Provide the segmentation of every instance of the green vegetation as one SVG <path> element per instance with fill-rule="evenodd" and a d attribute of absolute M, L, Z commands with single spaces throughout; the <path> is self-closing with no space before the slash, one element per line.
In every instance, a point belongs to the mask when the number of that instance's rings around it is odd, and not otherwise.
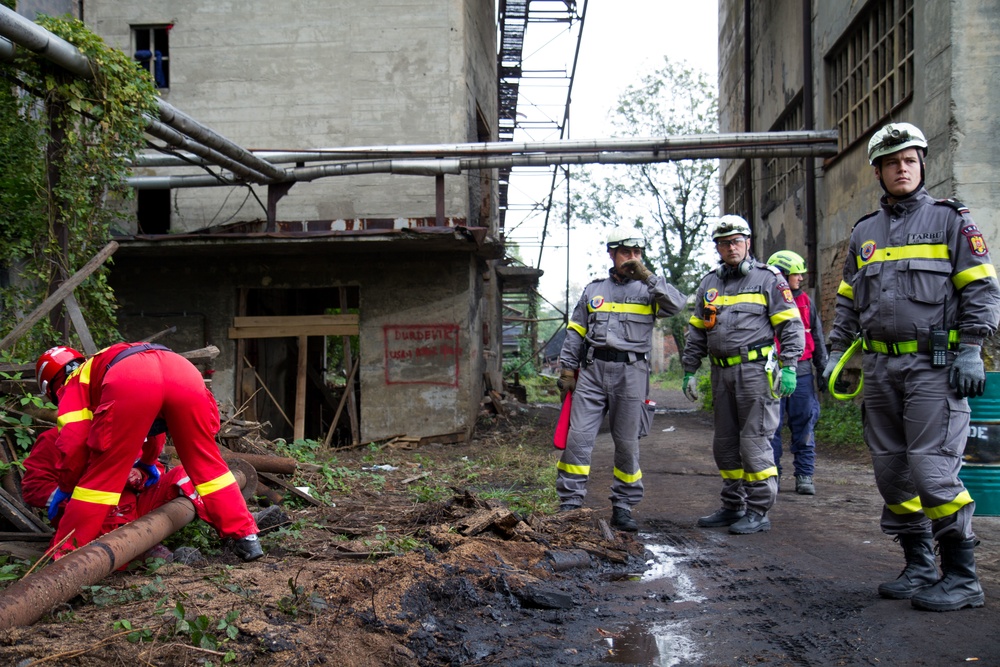
<path fill-rule="evenodd" d="M 821 399 L 822 408 L 820 418 L 815 429 L 816 442 L 822 445 L 847 448 L 852 450 L 865 451 L 866 447 L 863 435 L 860 404 L 853 401 L 842 401 L 831 399 Z"/>

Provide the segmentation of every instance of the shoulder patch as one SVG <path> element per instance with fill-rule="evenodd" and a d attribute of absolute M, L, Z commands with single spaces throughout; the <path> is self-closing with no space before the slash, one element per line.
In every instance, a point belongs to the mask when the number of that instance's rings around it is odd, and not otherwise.
<path fill-rule="evenodd" d="M 863 221 L 867 219 L 876 215 L 878 212 L 877 210 L 867 214 L 856 221 L 852 227 L 852 231 L 859 224 Z"/>
<path fill-rule="evenodd" d="M 963 204 L 952 198 L 945 199 L 941 199 L 935 200 L 935 204 L 947 206 L 953 209 L 961 215 L 969 214 L 970 212 L 968 208 Z"/>
<path fill-rule="evenodd" d="M 791 291 L 789 284 L 783 281 L 778 284 L 777 288 L 781 293 L 786 303 L 790 304 L 794 304 L 794 297 Z"/>
<path fill-rule="evenodd" d="M 980 257 L 984 256 L 988 254 L 988 249 L 984 238 L 982 234 L 978 229 L 975 224 L 969 224 L 961 227 L 961 234 L 965 237 L 973 255 Z"/>

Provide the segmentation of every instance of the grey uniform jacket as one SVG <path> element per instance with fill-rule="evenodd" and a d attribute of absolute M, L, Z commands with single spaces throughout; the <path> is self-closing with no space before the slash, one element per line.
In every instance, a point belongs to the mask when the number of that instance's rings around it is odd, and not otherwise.
<path fill-rule="evenodd" d="M 845 350 L 860 331 L 875 341 L 895 343 L 915 340 L 926 344 L 931 328 L 958 330 L 959 341 L 978 344 L 995 333 L 1000 315 L 1000 286 L 983 237 L 965 207 L 952 200 L 935 200 L 921 188 L 908 198 L 891 206 L 883 196 L 880 210 L 860 220 L 853 229 L 836 302 L 836 316 L 831 335 L 832 349 Z"/>
<path fill-rule="evenodd" d="M 780 358 L 784 366 L 794 368 L 804 349 L 804 328 L 798 309 L 787 282 L 777 268 L 755 263 L 746 276 L 737 274 L 723 279 L 715 269 L 704 276 L 697 292 L 693 313 L 690 319 L 682 363 L 685 373 L 696 372 L 703 357 L 730 358 L 745 355 L 748 349 L 765 345 L 777 338 L 780 343 Z M 716 308 L 715 323 L 711 324 L 710 307 Z"/>
<path fill-rule="evenodd" d="M 680 311 L 686 302 L 686 297 L 661 277 L 652 275 L 644 282 L 635 280 L 614 278 L 612 268 L 607 278 L 595 280 L 586 286 L 573 312 L 567 327 L 567 336 L 558 359 L 563 369 L 577 369 L 583 365 L 586 345 L 592 348 L 607 348 L 626 352 L 647 353 L 651 350 L 653 326 L 656 318 L 668 317 Z"/>

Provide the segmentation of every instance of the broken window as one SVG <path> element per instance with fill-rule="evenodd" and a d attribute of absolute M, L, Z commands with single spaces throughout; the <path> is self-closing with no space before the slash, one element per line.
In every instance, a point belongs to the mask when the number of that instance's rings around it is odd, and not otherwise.
<path fill-rule="evenodd" d="M 169 53 L 169 32 L 174 24 L 163 24 L 161 25 L 148 25 L 132 26 L 133 57 L 141 66 L 149 71 L 158 89 L 169 88 L 169 74 L 170 70 Z"/>
<path fill-rule="evenodd" d="M 870 130 L 885 119 L 912 96 L 914 75 L 914 17 L 913 0 L 881 0 L 870 3 L 860 14 L 826 58 L 827 78 L 830 88 L 830 121 L 839 130 L 839 147 L 842 151 L 869 134 Z"/>

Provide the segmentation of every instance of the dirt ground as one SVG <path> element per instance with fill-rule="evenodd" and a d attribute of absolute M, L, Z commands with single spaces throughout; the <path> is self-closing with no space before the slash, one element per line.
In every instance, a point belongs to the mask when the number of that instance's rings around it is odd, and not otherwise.
<path fill-rule="evenodd" d="M 875 592 L 878 583 L 895 578 L 902 566 L 902 551 L 878 530 L 880 503 L 866 458 L 834 452 L 819 444 L 815 496 L 797 496 L 787 479 L 772 514 L 770 533 L 734 537 L 723 529 L 698 529 L 694 521 L 718 507 L 719 478 L 710 457 L 710 415 L 696 412 L 678 392 L 658 392 L 658 410 L 650 436 L 643 441 L 642 466 L 647 498 L 634 511 L 641 527 L 638 536 L 602 533 L 600 520 L 608 520 L 613 446 L 606 431 L 599 436 L 585 509 L 562 515 L 534 516 L 468 536 L 470 520 L 503 507 L 458 488 L 452 500 L 417 504 L 402 500 L 400 481 L 412 471 L 399 470 L 379 496 L 344 497 L 334 507 L 290 511 L 291 518 L 307 520 L 308 527 L 257 562 L 244 565 L 224 556 L 189 565 L 169 564 L 151 574 L 116 573 L 101 583 L 106 591 L 120 591 L 120 601 L 103 607 L 75 599 L 30 627 L 0 630 L 0 665 L 220 665 L 229 650 L 238 665 L 525 665 L 893 665 L 1000 664 L 1000 518 L 976 517 L 978 567 L 988 600 L 985 608 L 940 614 L 912 610 L 908 601 L 882 601 Z M 557 412 L 553 407 L 516 408 L 491 436 L 465 445 L 431 446 L 412 452 L 414 468 L 431 459 L 473 457 L 515 430 L 556 462 L 548 437 Z M 352 543 L 332 540 L 334 534 L 364 542 L 377 524 L 386 531 L 417 532 L 431 548 L 366 561 L 349 557 Z M 211 621 L 207 634 L 224 635 L 215 625 L 233 610 L 233 639 L 197 647 L 175 631 L 178 604 L 190 621 L 199 615 Z M 158 638 L 152 643 L 129 643 L 126 630 L 113 624 L 124 619 Z"/>

